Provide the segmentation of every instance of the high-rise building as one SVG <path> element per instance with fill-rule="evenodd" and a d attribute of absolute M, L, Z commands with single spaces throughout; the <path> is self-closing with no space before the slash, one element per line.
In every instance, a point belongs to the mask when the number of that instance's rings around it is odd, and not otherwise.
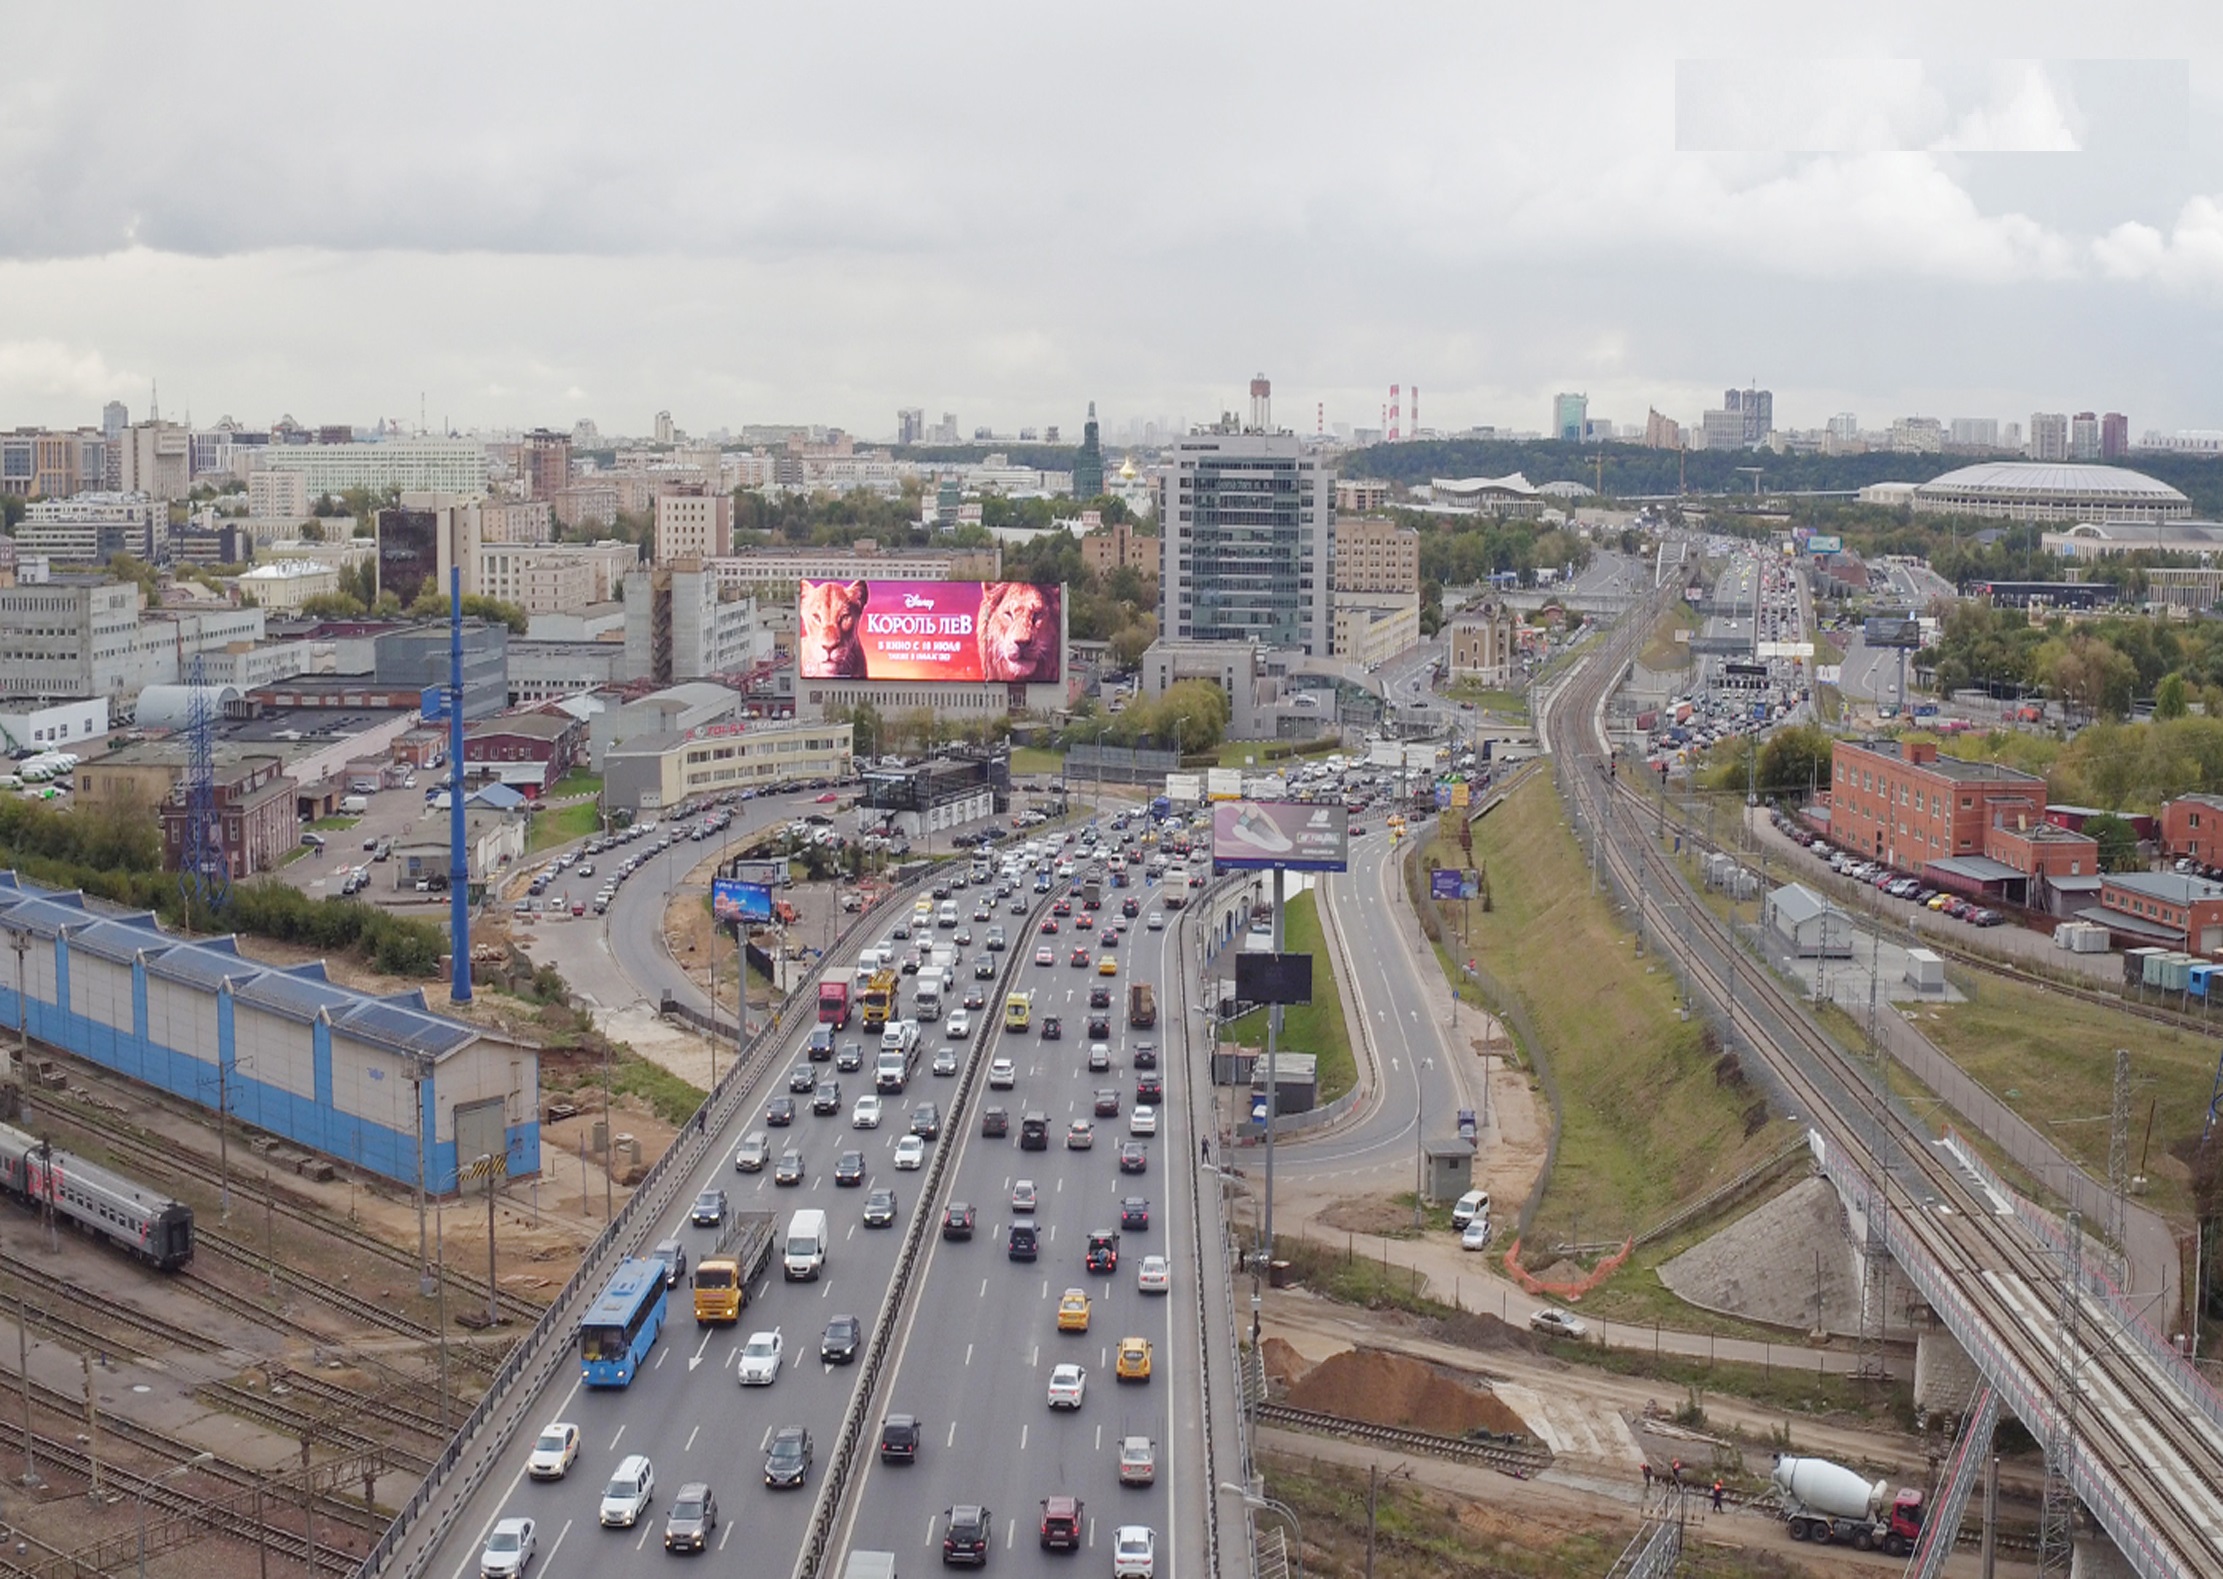
<path fill-rule="evenodd" d="M 1644 440 L 1646 447 L 1658 449 L 1679 449 L 1683 447 L 1683 435 L 1681 425 L 1653 409 L 1648 409 Z"/>
<path fill-rule="evenodd" d="M 1160 628 L 1165 639 L 1189 641 L 1246 640 L 1328 657 L 1333 639 L 1328 596 L 1332 585 L 1333 467 L 1306 452 L 1295 435 L 1198 432 L 1176 442 L 1157 479 L 1161 527 Z"/>
<path fill-rule="evenodd" d="M 2070 419 L 2066 414 L 2038 412 L 2031 415 L 2027 450 L 2028 458 L 2037 461 L 2066 461 L 2069 455 Z"/>
<path fill-rule="evenodd" d="M 1849 412 L 1834 414 L 1829 420 L 1826 429 L 1828 436 L 1839 443 L 1852 443 L 1860 438 L 1860 430 L 1857 414 Z"/>
<path fill-rule="evenodd" d="M 121 491 L 128 493 L 142 493 L 164 501 L 185 498 L 190 490 L 188 433 L 180 425 L 152 420 L 129 427 L 119 439 L 123 447 L 120 469 Z"/>
<path fill-rule="evenodd" d="M 1742 420 L 1742 443 L 1750 447 L 1762 443 L 1773 430 L 1772 391 L 1748 387 L 1744 390 L 1730 389 L 1725 392 L 1722 409 L 1739 415 Z"/>
<path fill-rule="evenodd" d="M 2101 443 L 2099 419 L 2095 412 L 2086 411 L 2077 413 L 2070 419 L 2069 458 L 2078 461 L 2096 461 L 2100 456 Z"/>
<path fill-rule="evenodd" d="M 662 410 L 656 413 L 653 424 L 653 442 L 663 447 L 674 443 L 674 425 L 671 413 L 667 410 Z"/>
<path fill-rule="evenodd" d="M 1996 418 L 1953 418 L 1950 423 L 1950 442 L 1955 448 L 1988 450 L 1999 448 L 1999 424 Z"/>
<path fill-rule="evenodd" d="M 1702 447 L 1708 450 L 1732 450 L 1745 446 L 1747 427 L 1742 411 L 1713 408 L 1703 412 L 1700 430 L 1703 440 Z"/>
<path fill-rule="evenodd" d="M 732 553 L 733 497 L 706 487 L 660 494 L 655 501 L 655 563 L 667 564 L 680 559 L 722 558 Z"/>
<path fill-rule="evenodd" d="M 2113 460 L 2126 456 L 2130 449 L 2127 414 L 2111 412 L 2103 415 L 2100 421 L 2100 455 L 2103 460 Z"/>
<path fill-rule="evenodd" d="M 379 492 L 390 488 L 474 495 L 486 492 L 488 469 L 486 445 L 473 439 L 409 438 L 329 444 L 278 441 L 274 441 L 255 453 L 257 466 L 300 472 L 311 500 L 327 494 L 337 496 L 354 487 Z"/>
<path fill-rule="evenodd" d="M 1104 471 L 1099 428 L 1095 405 L 1091 400 L 1084 426 L 1083 440 L 1075 457 L 1073 469 L 1073 497 L 1082 500 L 1093 500 L 1104 493 Z"/>
<path fill-rule="evenodd" d="M 539 428 L 525 435 L 520 451 L 519 468 L 527 486 L 527 497 L 552 501 L 570 483 L 570 442 L 568 436 Z"/>
<path fill-rule="evenodd" d="M 923 441 L 925 434 L 925 421 L 923 408 L 900 408 L 898 414 L 898 427 L 897 444 L 902 445 L 914 445 Z"/>
<path fill-rule="evenodd" d="M 129 427 L 128 407 L 122 401 L 109 401 L 103 406 L 102 429 L 104 436 L 113 441 Z"/>
<path fill-rule="evenodd" d="M 1578 443 L 1582 441 L 1587 421 L 1587 394 L 1562 392 L 1556 395 L 1553 404 L 1552 436 L 1562 441 Z"/>

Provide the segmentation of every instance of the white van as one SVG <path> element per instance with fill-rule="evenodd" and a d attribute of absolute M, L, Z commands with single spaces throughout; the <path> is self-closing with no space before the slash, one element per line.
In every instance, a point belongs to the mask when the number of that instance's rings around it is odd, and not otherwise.
<path fill-rule="evenodd" d="M 1490 1213 L 1490 1196 L 1486 1190 L 1474 1189 L 1462 1195 L 1452 1207 L 1452 1223 L 1454 1227 L 1462 1230 L 1477 1217 L 1487 1219 Z"/>
<path fill-rule="evenodd" d="M 360 816 L 366 814 L 369 808 L 369 802 L 366 796 L 358 794 L 350 794 L 340 800 L 340 812 L 345 815 Z"/>
<path fill-rule="evenodd" d="M 954 929 L 959 925 L 959 915 L 957 906 L 954 900 L 940 902 L 936 915 L 936 928 L 945 930 Z"/>
<path fill-rule="evenodd" d="M 828 1217 L 824 1209 L 804 1208 L 796 1211 L 792 1216 L 785 1242 L 783 1258 L 784 1273 L 786 1280 L 815 1280 L 820 1274 L 826 1258 L 828 1243 Z"/>

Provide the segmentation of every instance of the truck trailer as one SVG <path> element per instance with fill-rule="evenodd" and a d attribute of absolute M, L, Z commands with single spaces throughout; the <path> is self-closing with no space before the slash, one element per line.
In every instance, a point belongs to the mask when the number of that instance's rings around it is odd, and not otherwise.
<path fill-rule="evenodd" d="M 847 1027 L 850 1017 L 850 983 L 841 971 L 829 971 L 821 980 L 818 995 L 818 1022 L 839 1030 Z"/>
<path fill-rule="evenodd" d="M 715 1245 L 697 1261 L 692 1278 L 694 1313 L 698 1325 L 735 1323 L 748 1300 L 748 1286 L 766 1268 L 772 1254 L 775 1219 L 771 1213 L 746 1212 L 735 1214 Z"/>
<path fill-rule="evenodd" d="M 1920 1536 L 1925 1512 L 1923 1492 L 1905 1487 L 1892 1496 L 1885 1481 L 1868 1482 L 1858 1473 L 1834 1462 L 1813 1458 L 1778 1456 L 1771 1477 L 1781 1497 L 1788 1532 L 1794 1541 L 1848 1545 L 1860 1551 L 1879 1550 L 1893 1558 L 1909 1555 Z"/>
<path fill-rule="evenodd" d="M 1138 981 L 1129 988 L 1129 1026 L 1136 1028 L 1149 1028 L 1155 1025 L 1156 1015 L 1153 984 Z"/>

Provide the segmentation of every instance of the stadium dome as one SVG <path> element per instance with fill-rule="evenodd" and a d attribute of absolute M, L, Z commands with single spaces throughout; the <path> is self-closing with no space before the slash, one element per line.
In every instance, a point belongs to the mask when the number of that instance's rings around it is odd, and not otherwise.
<path fill-rule="evenodd" d="M 2152 522 L 2189 518 L 2193 509 L 2186 495 L 2154 478 L 2119 467 L 2041 462 L 1992 462 L 1956 469 L 1914 487 L 1914 507 L 1918 512 L 1963 514 L 2026 521 L 2093 521 Z"/>

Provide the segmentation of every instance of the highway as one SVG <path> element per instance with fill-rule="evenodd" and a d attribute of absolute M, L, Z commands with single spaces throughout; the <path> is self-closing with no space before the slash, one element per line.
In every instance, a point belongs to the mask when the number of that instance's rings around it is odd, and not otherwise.
<path fill-rule="evenodd" d="M 1115 1527 L 1140 1522 L 1158 1530 L 1160 1573 L 1191 1573 L 1204 1565 L 1197 1441 L 1202 1428 L 1193 1287 L 1168 1296 L 1139 1293 L 1134 1271 L 1145 1254 L 1171 1255 L 1180 1280 L 1189 1260 L 1178 1240 L 1198 1178 L 1187 1083 L 1205 1072 L 1161 1061 L 1170 1099 L 1144 1175 L 1121 1174 L 1116 1155 L 1135 1102 L 1134 1044 L 1187 1046 L 1171 1017 L 1186 1000 L 1176 988 L 1175 930 L 1149 932 L 1137 921 L 1112 980 L 1067 965 L 1071 931 L 1055 937 L 1055 964 L 1023 967 L 1017 986 L 1034 993 L 1034 1015 L 1060 1015 L 1063 1039 L 998 1030 L 984 1056 L 1009 1055 L 1018 1068 L 1015 1090 L 974 1093 L 973 1108 L 991 1100 L 1011 1110 L 1046 1112 L 1054 1138 L 1049 1151 L 1022 1152 L 1013 1139 L 983 1139 L 971 1114 L 962 1129 L 950 1197 L 976 1205 L 979 1225 L 971 1242 L 935 1241 L 928 1257 L 920 1297 L 882 1396 L 885 1409 L 913 1413 L 923 1421 L 925 1446 L 914 1464 L 868 1463 L 853 1497 L 849 1538 L 835 1548 L 889 1550 L 908 1572 L 938 1565 L 943 1511 L 957 1503 L 985 1504 L 997 1522 L 995 1565 L 1037 1566 L 1040 1500 L 1053 1494 L 1081 1497 L 1086 1520 L 1079 1572 L 1106 1571 Z M 1082 1265 L 1087 1234 L 1118 1227 L 1120 1201 L 1130 1194 L 1150 1201 L 1149 1227 L 1121 1232 L 1117 1272 L 1091 1276 Z M 1030 1264 L 1007 1259 L 1011 1188 L 1021 1178 L 1037 1186 L 1041 1258 Z M 1086 1068 L 1089 987 L 1112 987 L 1112 1072 L 1092 1074 Z M 1155 1486 L 1123 1489 L 1118 1482 L 1118 1441 L 1131 1433 L 1153 1438 L 1160 1456 Z M 1072 1119 L 1091 1117 L 1093 1091 L 1108 1087 L 1121 1092 L 1121 1117 L 1099 1120 L 1092 1149 L 1066 1150 L 1061 1133 Z M 1085 1401 L 1079 1411 L 1050 1411 L 1045 1400 L 1051 1368 L 1068 1360 L 1086 1368 Z M 1111 1350 L 1129 1335 L 1147 1338 L 1155 1353 L 1148 1383 L 1116 1382 Z M 1125 987 L 1134 980 L 1154 983 L 1161 1007 L 1158 1026 L 1138 1031 L 1125 1026 Z M 1058 1296 L 1075 1286 L 1090 1293 L 1093 1314 L 1085 1335 L 1057 1331 Z"/>
<path fill-rule="evenodd" d="M 1133 1520 L 1159 1529 L 1161 1573 L 1202 1555 L 1204 1507 L 1183 1467 L 1201 1425 L 1194 1289 L 1181 1286 L 1189 1192 L 1195 1187 L 1187 1070 L 1163 1066 L 1172 1104 L 1141 1178 L 1117 1172 L 1117 1149 L 1134 1103 L 1133 1042 L 1177 1036 L 1187 994 L 1174 985 L 1177 927 L 1149 933 L 1139 917 L 1118 947 L 1119 974 L 1109 979 L 1067 963 L 1076 934 L 1064 923 L 1049 967 L 1032 963 L 1047 902 L 1023 890 L 1022 915 L 993 904 L 1011 939 L 1005 976 L 1038 995 L 1034 1027 L 1006 1038 L 999 1021 L 1006 981 L 975 983 L 969 967 L 981 948 L 960 948 L 959 993 L 979 985 L 987 1005 L 974 1013 L 972 1081 L 928 1074 L 938 1026 L 926 1025 L 919 1070 L 876 1132 L 852 1129 L 849 1111 L 870 1075 L 843 1075 L 840 1113 L 813 1117 L 805 1100 L 791 1129 L 769 1128 L 774 1155 L 791 1143 L 804 1154 L 806 1181 L 793 1189 L 732 1168 L 732 1153 L 802 1057 L 802 1025 L 646 1242 L 677 1233 L 696 1260 L 716 1235 L 684 1224 L 697 1189 L 723 1186 L 736 1209 L 788 1214 L 806 1204 L 830 1212 L 832 1250 L 819 1281 L 787 1284 L 774 1268 L 734 1328 L 697 1329 L 684 1283 L 651 1360 L 627 1390 L 585 1389 L 568 1361 L 422 1571 L 439 1579 L 472 1579 L 486 1533 L 504 1515 L 539 1521 L 538 1577 L 613 1579 L 660 1571 L 663 1518 L 682 1483 L 708 1481 L 723 1515 L 713 1547 L 728 1565 L 746 1553 L 752 1572 L 789 1573 L 806 1541 L 828 1462 L 863 1367 L 820 1364 L 819 1336 L 836 1313 L 861 1317 L 867 1334 L 899 1322 L 866 1440 L 875 1444 L 881 1412 L 907 1410 L 927 1423 L 919 1462 L 899 1469 L 861 1458 L 848 1500 L 857 1528 L 837 1535 L 822 1573 L 837 1576 L 842 1551 L 882 1547 L 906 1554 L 906 1568 L 938 1565 L 939 1513 L 954 1501 L 984 1501 L 998 1517 L 1001 1543 L 1031 1552 L 1040 1497 L 1066 1491 L 1088 1502 L 1091 1560 L 1108 1563 L 1112 1529 Z M 955 1198 L 978 1207 L 972 1242 L 927 1241 L 909 1313 L 887 1306 L 905 1224 Z M 945 1109 L 937 1149 L 957 1149 L 934 1201 L 919 1199 L 920 1172 L 895 1172 L 891 1156 L 914 1104 L 925 1099 Z M 645 1453 L 655 1465 L 657 1499 L 636 1529 L 604 1531 L 596 1521 L 600 1490 L 620 1458 Z M 762 1483 L 763 1448 L 772 1431 L 790 1424 L 810 1431 L 818 1453 L 806 1488 L 774 1492 Z M 563 1418 L 581 1427 L 583 1453 L 566 1481 L 535 1484 L 522 1474 L 537 1424 Z M 1121 1195 L 1150 1197 L 1150 1227 L 1124 1233 L 1117 1275 L 1091 1278 L 1080 1269 L 1084 1234 L 1117 1223 Z M 1043 1258 L 1029 1267 L 1005 1255 L 1010 1183 L 1030 1176 L 1042 1191 Z M 786 1363 L 773 1386 L 740 1388 L 735 1361 L 751 1331 L 780 1330 Z M 1106 1077 L 1085 1071 L 1088 989 L 1111 988 L 1114 1070 Z M 1117 1484 L 1117 1438 L 1128 1431 L 1152 1436 L 1161 1454 L 1157 1486 L 1123 1491 Z M 1121 1118 L 1101 1121 L 1093 1150 L 1066 1151 L 1061 1130 L 1108 1083 L 1121 1089 Z M 1088 1398 L 1078 1414 L 1051 1415 L 1045 1403 L 1049 1367 L 1071 1357 L 1089 1369 Z M 1115 1384 L 1107 1349 L 1131 1333 L 1152 1339 L 1157 1371 L 1147 1384 Z M 1085 1285 L 1097 1301 L 1089 1334 L 1059 1339 L 1054 1322 L 1058 1293 Z M 1160 984 L 1160 1025 L 1149 1034 L 1125 1028 L 1125 987 L 1136 978 Z M 1134 1285 L 1140 1255 L 1175 1255 L 1173 1296 L 1145 1298 Z M 897 1189 L 902 1219 L 889 1230 L 862 1227 L 863 1199 L 878 1184 Z M 1017 1150 L 1018 1114 L 1031 1107 L 1050 1114 L 1054 1139 L 1048 1152 Z M 832 1184 L 835 1159 L 851 1147 L 865 1152 L 870 1178 L 856 1190 Z M 1008 1047 L 1021 1071 L 1015 1092 L 988 1092 L 985 1063 Z M 997 1141 L 979 1136 L 978 1109 L 992 1102 L 1011 1111 L 1012 1135 Z M 1063 1018 L 1064 1039 L 1044 1043 L 1036 1032 L 1044 1013 Z M 965 918 L 993 889 L 970 888 L 955 895 Z M 958 1087 L 970 1083 L 970 1102 L 950 1112 Z M 1136 890 L 1146 916 L 1159 890 Z M 1107 916 L 1123 893 L 1106 889 Z"/>

